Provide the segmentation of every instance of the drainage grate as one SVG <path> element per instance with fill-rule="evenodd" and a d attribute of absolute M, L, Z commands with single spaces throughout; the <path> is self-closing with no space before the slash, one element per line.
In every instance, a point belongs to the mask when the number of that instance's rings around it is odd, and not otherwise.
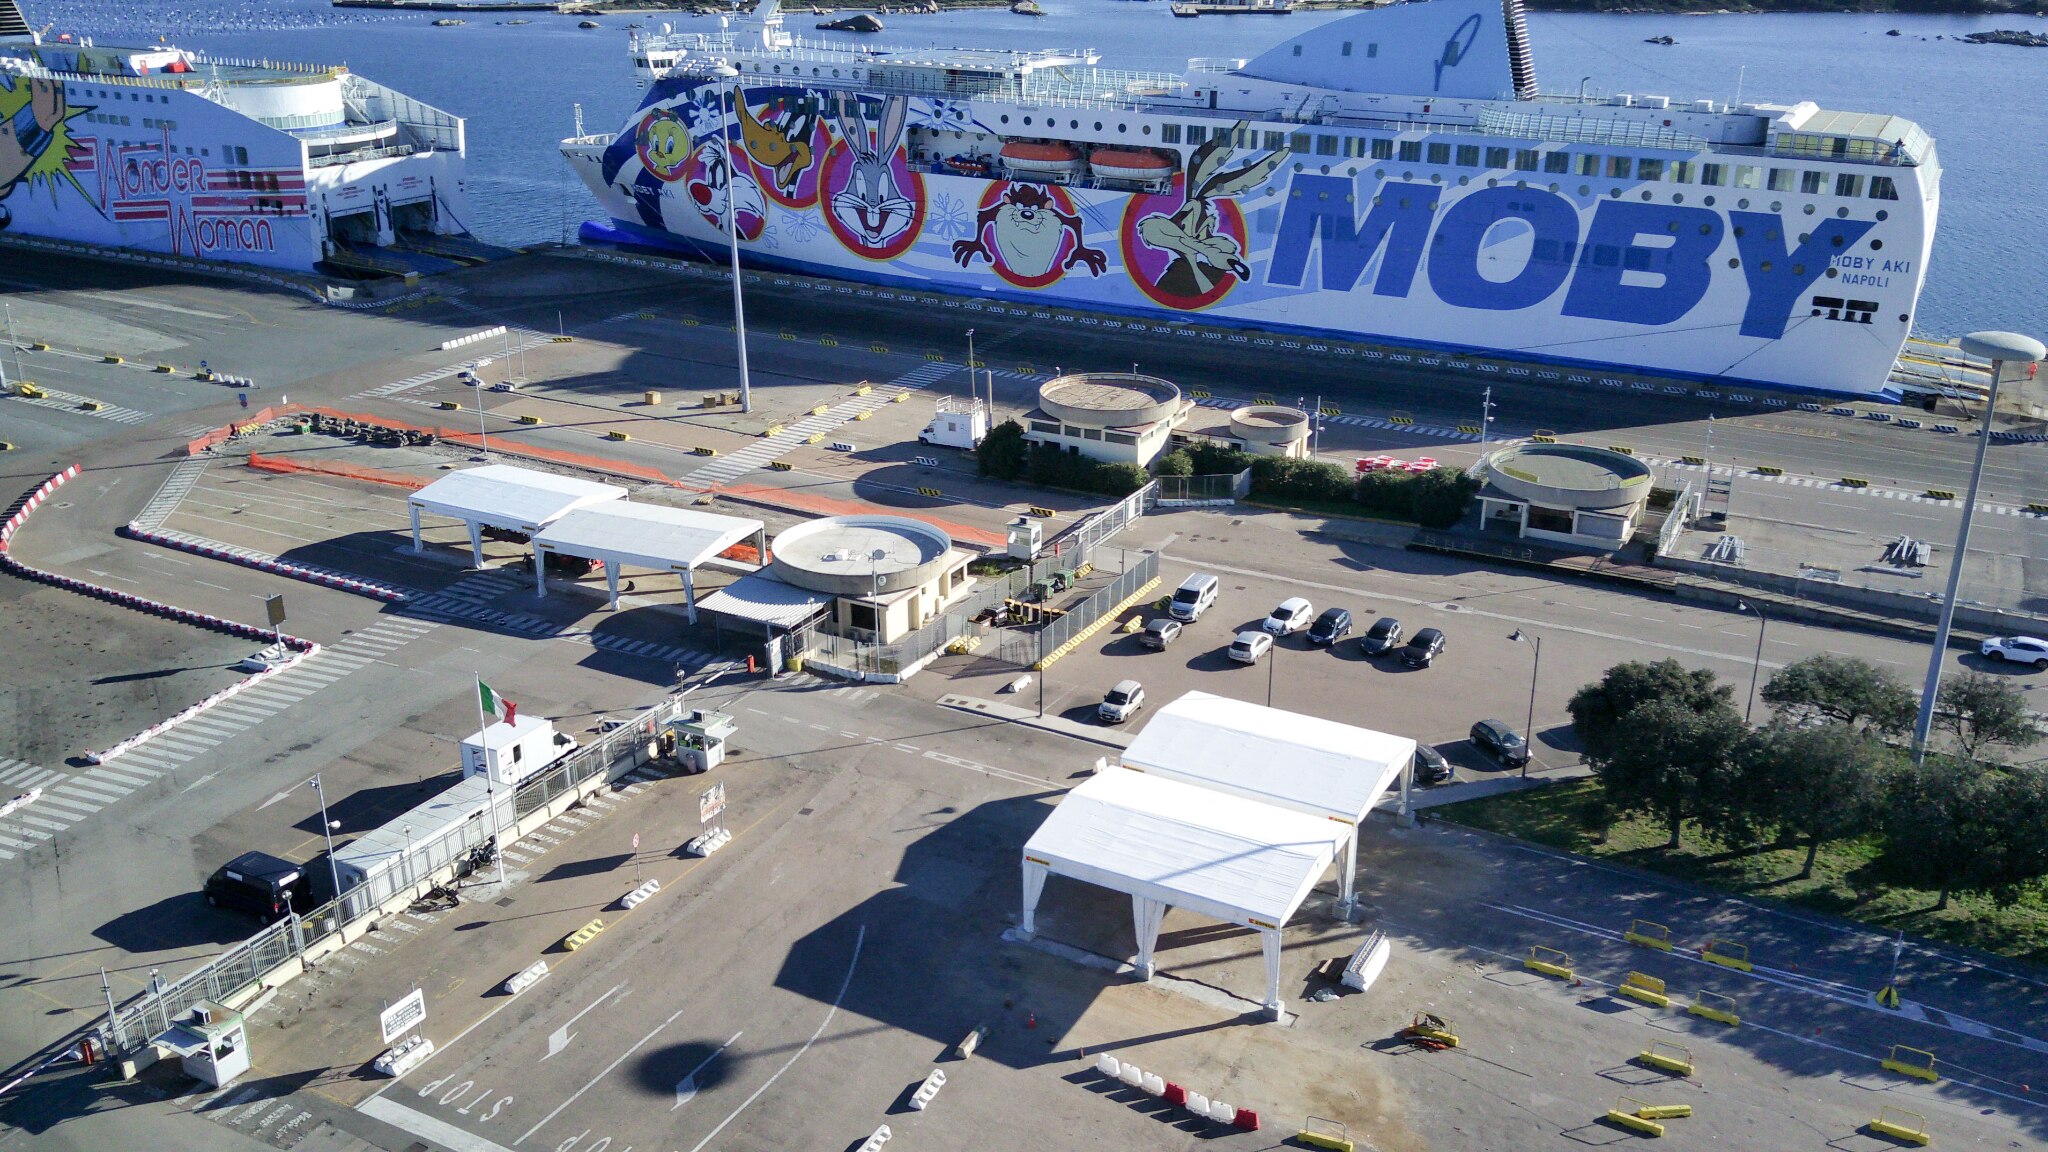
<path fill-rule="evenodd" d="M 513 899 L 509 896 L 504 896 L 494 902 L 498 907 L 510 907 L 513 903 Z"/>

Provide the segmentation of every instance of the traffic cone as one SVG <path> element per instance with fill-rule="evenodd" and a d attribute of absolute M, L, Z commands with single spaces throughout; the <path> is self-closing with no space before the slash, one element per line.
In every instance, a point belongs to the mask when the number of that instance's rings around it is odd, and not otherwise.
<path fill-rule="evenodd" d="M 1028 1030 L 1036 1028 L 1036 1023 L 1035 1012 L 1028 1012 L 1026 1026 Z"/>

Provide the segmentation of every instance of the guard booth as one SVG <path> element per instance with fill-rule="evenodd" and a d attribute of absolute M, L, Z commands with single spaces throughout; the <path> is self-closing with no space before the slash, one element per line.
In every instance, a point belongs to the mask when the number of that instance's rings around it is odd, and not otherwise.
<path fill-rule="evenodd" d="M 192 1008 L 154 1041 L 155 1045 L 178 1056 L 185 1073 L 215 1088 L 225 1087 L 251 1067 L 244 1016 L 214 1002 L 202 1002 Z"/>
<path fill-rule="evenodd" d="M 673 741 L 673 749 L 665 749 L 690 773 L 704 772 L 721 765 L 725 757 L 727 744 L 736 728 L 733 718 L 729 714 L 703 710 L 693 710 L 683 718 L 669 723 L 664 745 Z"/>
<path fill-rule="evenodd" d="M 1029 561 L 1034 559 L 1043 546 L 1043 522 L 1027 516 L 1021 516 L 1007 526 L 1007 555 L 1013 558 Z"/>

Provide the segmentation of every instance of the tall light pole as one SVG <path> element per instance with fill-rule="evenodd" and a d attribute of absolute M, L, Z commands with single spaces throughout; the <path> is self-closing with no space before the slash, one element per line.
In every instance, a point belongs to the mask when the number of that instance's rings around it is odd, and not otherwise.
<path fill-rule="evenodd" d="M 1541 638 L 1516 629 L 1508 638 L 1512 641 L 1520 643 L 1525 642 L 1532 644 L 1534 652 L 1527 718 L 1525 722 L 1525 738 L 1527 755 L 1521 768 L 1521 778 L 1527 779 L 1529 759 L 1533 758 L 1533 743 L 1534 739 L 1533 716 L 1540 670 L 1540 656 Z"/>
<path fill-rule="evenodd" d="M 726 209 L 734 304 L 735 328 L 742 413 L 751 413 L 750 382 L 745 329 L 737 223 L 737 201 L 739 166 L 734 144 L 729 136 L 725 136 L 727 176 L 727 202 Z M 734 80 L 731 97 L 732 117 L 737 123 L 744 98 L 743 88 L 737 81 L 739 72 L 729 64 L 720 64 L 711 70 L 713 75 Z"/>
<path fill-rule="evenodd" d="M 967 373 L 970 386 L 970 412 L 979 405 L 979 393 L 976 377 L 977 368 L 974 345 L 975 329 L 971 327 L 966 330 L 967 349 L 968 347 Z M 970 439 L 972 432 L 972 418 L 970 418 Z"/>
<path fill-rule="evenodd" d="M 2009 362 L 2032 364 L 2048 358 L 2048 348 L 2039 340 L 2017 333 L 1989 331 L 1962 336 L 1960 347 L 1966 355 L 1990 361 L 1991 380 L 1982 419 L 1972 472 L 1950 565 L 1949 578 L 1932 650 L 1913 736 L 1912 755 L 1916 765 L 1924 761 L 1926 745 L 1939 690 L 1945 652 L 1950 635 L 1973 518 L 1983 472 L 2004 365 Z"/>
<path fill-rule="evenodd" d="M 1738 611 L 1754 613 L 1760 619 L 1755 656 L 1753 660 L 1752 674 L 1744 717 L 1745 726 L 1750 724 L 1760 675 L 1761 656 L 1768 619 L 1767 615 L 1760 605 L 1754 605 L 1745 600 L 1739 600 L 1737 605 Z"/>
<path fill-rule="evenodd" d="M 11 303 L 4 305 L 8 332 L 8 340 L 14 354 L 14 366 L 15 376 L 18 381 L 23 377 L 20 358 L 21 347 L 16 335 L 11 312 Z"/>
<path fill-rule="evenodd" d="M 1273 706 L 1274 688 L 1280 649 L 1279 636 L 1275 636 L 1268 655 L 1269 665 L 1269 679 L 1266 706 L 1270 708 Z"/>
<path fill-rule="evenodd" d="M 329 819 L 320 775 L 316 773 L 307 782 L 314 790 L 319 801 L 322 831 L 327 847 L 330 876 L 333 887 L 333 898 L 338 901 L 342 895 L 331 832 L 336 823 Z"/>
<path fill-rule="evenodd" d="M 1493 417 L 1494 405 L 1491 399 L 1491 387 L 1487 386 L 1484 390 L 1482 404 L 1481 439 L 1482 448 L 1490 442 L 1490 425 Z"/>

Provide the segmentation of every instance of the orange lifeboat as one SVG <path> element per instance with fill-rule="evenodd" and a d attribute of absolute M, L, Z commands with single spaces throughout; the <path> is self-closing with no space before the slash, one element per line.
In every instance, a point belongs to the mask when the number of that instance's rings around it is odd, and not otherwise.
<path fill-rule="evenodd" d="M 1091 155 L 1090 162 L 1093 173 L 1100 178 L 1151 183 L 1164 181 L 1170 176 L 1173 169 L 1172 161 L 1152 150 L 1097 148 Z"/>
<path fill-rule="evenodd" d="M 1080 172 L 1086 163 L 1077 149 L 1067 144 L 1020 141 L 1012 141 L 1003 145 L 1000 154 L 1003 165 L 1011 171 L 1035 175 L 1068 176 Z"/>

